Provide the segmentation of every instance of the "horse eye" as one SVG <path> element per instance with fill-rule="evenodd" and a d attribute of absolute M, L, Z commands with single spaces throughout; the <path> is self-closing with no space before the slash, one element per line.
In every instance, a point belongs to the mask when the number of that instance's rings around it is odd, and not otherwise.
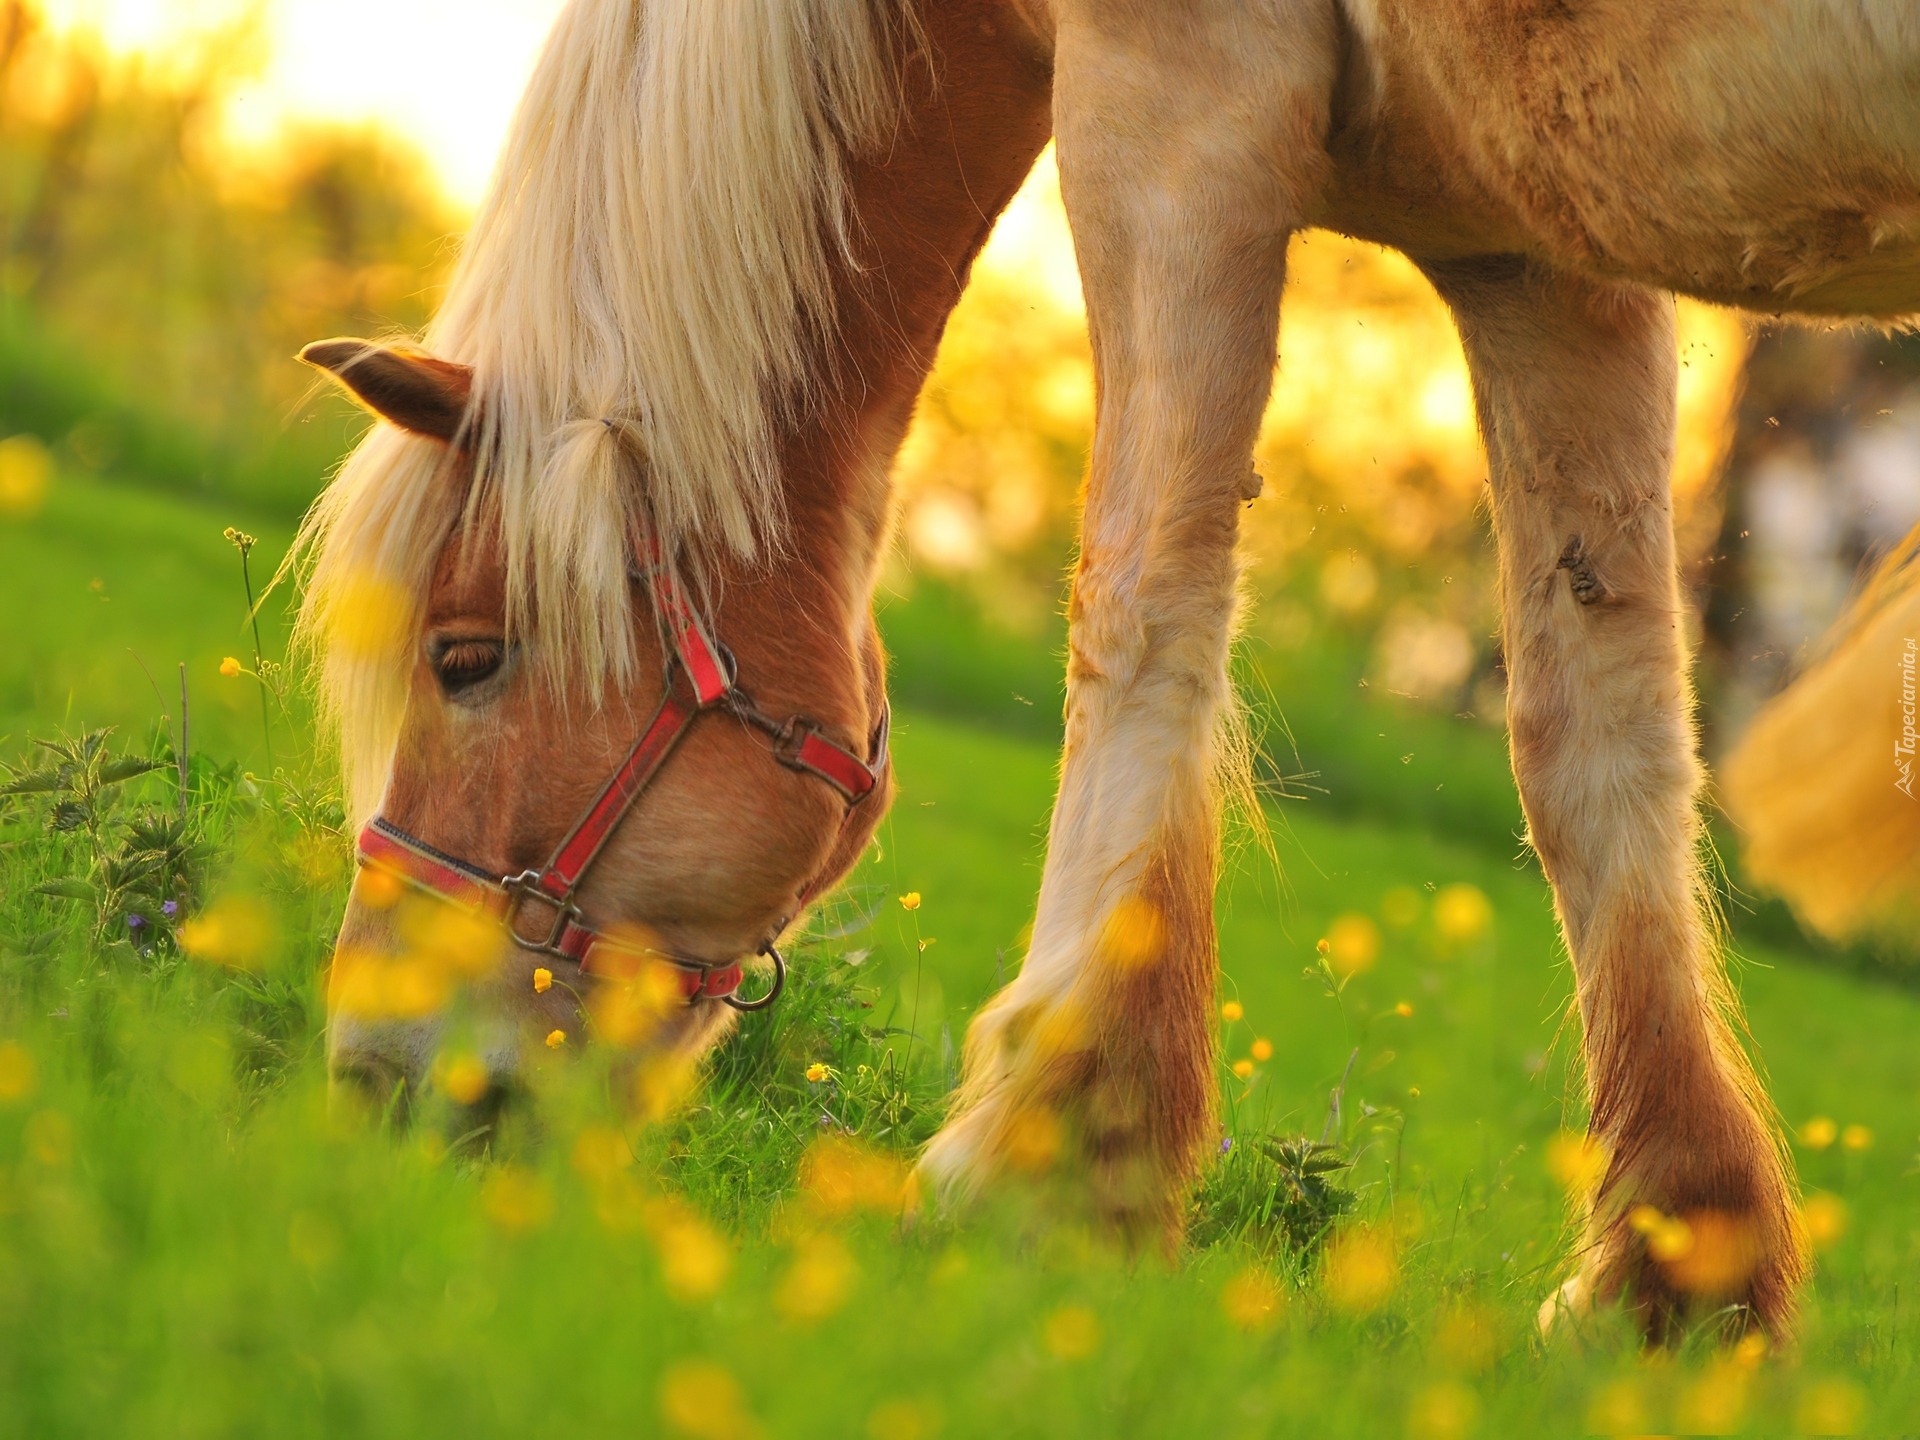
<path fill-rule="evenodd" d="M 457 695 L 485 681 L 498 671 L 504 659 L 504 646 L 500 641 L 479 639 L 452 640 L 435 647 L 432 662 L 437 677 L 444 691 L 450 696 Z"/>

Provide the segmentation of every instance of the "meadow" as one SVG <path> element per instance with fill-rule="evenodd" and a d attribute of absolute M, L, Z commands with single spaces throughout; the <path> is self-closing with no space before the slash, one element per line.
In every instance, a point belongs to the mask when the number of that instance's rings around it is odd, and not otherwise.
<path fill-rule="evenodd" d="M 1566 1263 L 1565 1186 L 1581 1182 L 1569 985 L 1545 886 L 1498 811 L 1496 731 L 1375 706 L 1344 749 L 1301 695 L 1295 742 L 1267 805 L 1272 855 L 1241 825 L 1221 897 L 1223 1138 L 1182 1254 L 1126 1257 L 1017 1186 L 983 1215 L 898 1221 L 905 1160 L 936 1123 L 968 1015 L 1018 963 L 1052 790 L 1057 660 L 990 631 L 931 586 L 891 598 L 882 618 L 897 650 L 899 800 L 860 872 L 810 927 L 790 998 L 745 1025 L 675 1111 L 636 1115 L 602 1056 L 558 1050 L 537 1071 L 513 1121 L 481 1149 L 430 1107 L 408 1129 L 327 1110 L 319 979 L 349 874 L 348 847 L 296 691 L 273 719 L 279 780 L 269 775 L 255 682 L 219 672 L 227 654 L 253 665 L 229 523 L 260 530 L 255 575 L 275 562 L 289 527 L 120 484 L 62 477 L 38 515 L 0 520 L 0 609 L 13 620 L 0 668 L 0 751 L 30 774 L 47 769 L 38 741 L 118 727 L 96 745 L 91 823 L 46 790 L 0 800 L 0 1434 L 863 1436 L 1405 1434 L 1896 1433 L 1920 1425 L 1920 1382 L 1899 1303 L 1920 1278 L 1920 1103 L 1907 1061 L 1920 1004 L 1907 990 L 1742 940 L 1735 973 L 1804 1175 L 1821 1252 L 1796 1347 L 1719 1349 L 1706 1331 L 1676 1352 L 1645 1353 L 1616 1316 L 1540 1341 L 1530 1321 Z M 130 829 L 188 815 L 163 858 L 179 910 L 101 895 L 102 864 L 134 864 Z M 185 958 L 177 927 L 237 907 L 258 918 L 258 942 L 238 967 Z M 176 750 L 179 661 L 188 668 L 191 728 L 184 786 Z M 101 767 L 119 753 L 167 764 L 111 783 Z M 1287 671 L 1247 659 L 1288 717 Z M 1374 774 L 1372 798 L 1341 793 L 1348 771 Z M 279 611 L 269 606 L 264 650 L 280 655 Z M 1459 809 L 1433 809 L 1458 773 Z"/>

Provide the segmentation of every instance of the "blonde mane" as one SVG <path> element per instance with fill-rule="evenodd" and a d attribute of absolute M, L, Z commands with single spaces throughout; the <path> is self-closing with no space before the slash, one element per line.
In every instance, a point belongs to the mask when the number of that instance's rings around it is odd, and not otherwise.
<path fill-rule="evenodd" d="M 461 511 L 498 517 L 508 567 L 509 627 L 532 640 L 543 666 L 621 685 L 633 677 L 628 568 L 635 537 L 651 535 L 664 555 L 697 568 L 704 553 L 753 559 L 781 541 L 778 433 L 810 403 L 820 340 L 834 330 L 833 267 L 853 263 L 845 159 L 883 142 L 897 109 L 896 37 L 913 23 L 905 0 L 572 0 L 539 59 L 426 349 L 475 368 L 471 453 L 485 458 L 471 492 L 449 480 L 446 447 L 379 425 L 355 451 L 306 521 L 298 551 L 309 558 L 301 632 L 325 658 L 324 706 L 338 725 L 353 809 L 364 815 L 376 804 L 399 728 L 415 622 L 438 552 Z"/>

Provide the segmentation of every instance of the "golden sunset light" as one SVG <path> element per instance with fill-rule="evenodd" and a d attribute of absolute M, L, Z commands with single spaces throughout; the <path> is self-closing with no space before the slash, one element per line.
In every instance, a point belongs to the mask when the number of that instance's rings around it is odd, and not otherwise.
<path fill-rule="evenodd" d="M 1240 1435 L 1422 1440 L 1645 1434 L 1883 1435 L 1920 1411 L 1920 1336 L 1898 1307 L 1920 1287 L 1920 1084 L 1920 98 L 1911 0 L 1521 4 L 1513 0 L 0 0 L 0 1356 L 0 1432 L 473 1439 L 636 1432 L 676 1440 Z"/>
<path fill-rule="evenodd" d="M 226 116 L 229 133 L 240 141 L 267 142 L 284 123 L 317 120 L 378 123 L 419 148 L 431 161 L 448 196 L 465 208 L 477 201 L 531 66 L 564 0 L 246 0 L 51 0 L 46 12 L 54 27 L 94 30 L 111 50 L 152 55 L 158 63 L 224 32 L 244 33 L 257 53 L 258 77 L 235 97 Z"/>

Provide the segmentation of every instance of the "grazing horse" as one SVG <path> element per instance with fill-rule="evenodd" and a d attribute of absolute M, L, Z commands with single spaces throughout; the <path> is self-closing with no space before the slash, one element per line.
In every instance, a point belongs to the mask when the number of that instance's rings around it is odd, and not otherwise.
<path fill-rule="evenodd" d="M 861 850 L 887 797 L 883 665 L 868 606 L 889 517 L 888 467 L 973 256 L 1052 129 L 1085 286 L 1098 380 L 1097 424 L 1071 612 L 1066 751 L 1030 948 L 1020 975 L 972 1023 L 963 1089 L 922 1170 L 951 1199 L 988 1187 L 1045 1126 L 1067 1176 L 1123 1231 L 1171 1231 L 1212 1130 L 1216 733 L 1226 713 L 1238 511 L 1260 488 L 1249 457 L 1272 377 L 1288 237 L 1318 225 L 1404 250 L 1451 305 L 1467 348 L 1489 460 L 1501 569 L 1513 768 L 1576 972 L 1594 1139 L 1606 1156 L 1574 1274 L 1541 1315 L 1621 1299 L 1659 1336 L 1709 1307 L 1779 1330 L 1806 1262 L 1780 1133 L 1739 1042 L 1700 874 L 1696 749 L 1667 490 L 1675 427 L 1674 291 L 1765 311 L 1894 317 L 1920 307 L 1920 18 L 1904 0 L 869 0 L 574 0 L 547 47 L 442 311 L 419 351 L 344 343 L 311 352 L 383 416 L 309 522 L 308 633 L 322 640 L 356 808 L 377 815 L 333 970 L 340 997 L 359 966 L 405 951 L 395 881 L 506 920 L 519 940 L 487 981 L 503 1019 L 486 1063 L 504 1077 L 526 1035 L 577 1025 L 573 998 L 648 952 L 687 999 L 649 1044 L 691 1055 L 723 1033 L 741 971 Z M 420 1081 L 438 1044 L 435 1018 L 336 1007 L 330 1042 L 335 1073 Z M 1647 1206 L 1684 1223 L 1693 1246 L 1648 1251 Z M 536 994 L 535 965 L 569 982 Z"/>

